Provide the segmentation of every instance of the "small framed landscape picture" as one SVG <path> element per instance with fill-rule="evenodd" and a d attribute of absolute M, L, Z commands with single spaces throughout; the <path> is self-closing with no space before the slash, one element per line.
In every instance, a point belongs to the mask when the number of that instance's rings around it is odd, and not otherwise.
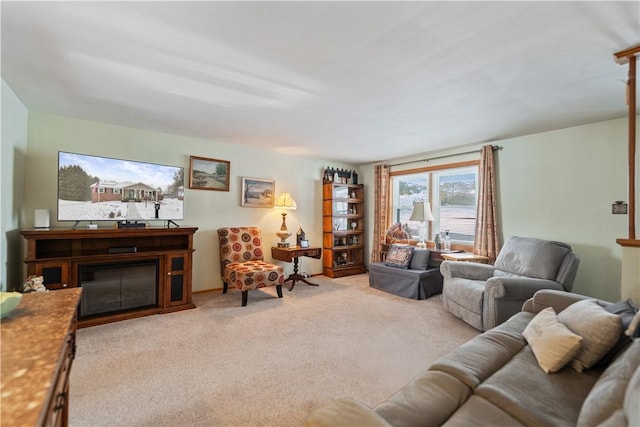
<path fill-rule="evenodd" d="M 241 205 L 244 207 L 255 207 L 270 208 L 274 206 L 275 181 L 270 179 L 253 178 L 243 177 L 242 180 L 242 200 Z"/>
<path fill-rule="evenodd" d="M 194 189 L 222 191 L 229 191 L 230 163 L 229 161 L 192 156 L 190 158 L 190 165 L 189 188 Z"/>

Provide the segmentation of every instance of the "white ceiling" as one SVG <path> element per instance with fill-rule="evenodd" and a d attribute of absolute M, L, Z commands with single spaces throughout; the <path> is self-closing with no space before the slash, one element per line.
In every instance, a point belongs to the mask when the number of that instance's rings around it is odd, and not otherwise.
<path fill-rule="evenodd" d="M 287 153 L 355 163 L 367 163 L 627 116 L 624 85 L 628 67 L 615 64 L 612 54 L 640 42 L 640 2 L 139 2 L 1 2 L 2 77 L 29 109 L 229 143 L 264 147 Z"/>

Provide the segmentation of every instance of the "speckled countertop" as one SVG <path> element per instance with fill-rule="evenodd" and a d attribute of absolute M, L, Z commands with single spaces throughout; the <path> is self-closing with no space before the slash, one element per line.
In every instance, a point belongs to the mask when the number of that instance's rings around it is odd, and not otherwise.
<path fill-rule="evenodd" d="M 63 359 L 62 351 L 75 315 L 82 288 L 73 288 L 42 293 L 24 294 L 17 308 L 7 317 L 1 320 L 0 326 L 1 338 L 1 379 L 0 422 L 2 426 L 37 426 L 43 422 L 54 384 L 57 366 Z"/>

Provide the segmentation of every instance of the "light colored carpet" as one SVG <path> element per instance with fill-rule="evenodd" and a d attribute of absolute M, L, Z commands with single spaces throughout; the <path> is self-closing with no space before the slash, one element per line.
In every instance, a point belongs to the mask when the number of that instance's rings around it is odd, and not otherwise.
<path fill-rule="evenodd" d="M 292 293 L 283 288 L 284 298 L 278 299 L 274 288 L 249 292 L 249 304 L 242 308 L 240 291 L 193 295 L 197 309 L 130 320 L 82 329 L 77 332 L 77 354 L 70 377 L 70 426 L 300 426 L 313 408 L 335 398 L 352 397 L 373 407 L 385 399 L 440 357 L 477 334 L 476 330 L 451 315 L 443 308 L 439 295 L 420 301 L 402 298 L 369 287 L 367 274 L 337 279 L 320 276 L 312 278 L 320 287 L 297 284 Z"/>

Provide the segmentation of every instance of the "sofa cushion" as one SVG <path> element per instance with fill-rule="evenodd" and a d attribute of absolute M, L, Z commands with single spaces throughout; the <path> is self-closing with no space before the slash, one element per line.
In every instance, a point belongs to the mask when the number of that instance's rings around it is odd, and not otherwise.
<path fill-rule="evenodd" d="M 471 390 L 457 379 L 445 373 L 433 371 L 426 371 L 419 375 L 387 400 L 376 407 L 375 411 L 391 425 L 395 427 L 429 426 L 438 427 L 452 415 L 467 399 L 471 395 Z M 340 425 L 348 425 L 342 421 Z"/>
<path fill-rule="evenodd" d="M 625 396 L 632 377 L 640 365 L 640 341 L 636 340 L 629 348 L 607 367 L 586 398 L 581 409 L 578 420 L 578 426 L 583 427 L 599 425 L 612 416 L 615 412 L 623 409 L 625 401 Z M 634 405 L 637 411 L 639 400 L 635 400 Z"/>
<path fill-rule="evenodd" d="M 415 248 L 413 252 L 410 263 L 410 269 L 415 270 L 426 270 L 428 267 L 430 256 L 431 251 L 427 249 L 419 249 Z"/>
<path fill-rule="evenodd" d="M 405 269 L 408 268 L 414 248 L 413 246 L 409 245 L 395 245 L 395 244 L 390 247 L 386 257 L 384 263 L 389 266 Z"/>
<path fill-rule="evenodd" d="M 618 340 L 622 330 L 620 316 L 610 313 L 598 304 L 594 298 L 574 303 L 558 314 L 558 320 L 568 327 L 571 331 L 583 338 L 581 347 L 569 364 L 579 372 L 593 366 L 608 353 Z"/>
<path fill-rule="evenodd" d="M 514 427 L 525 426 L 519 422 L 506 412 L 480 396 L 473 395 L 463 404 L 442 427 L 488 427 L 505 426 Z"/>
<path fill-rule="evenodd" d="M 640 408 L 638 404 L 640 400 L 640 369 L 636 368 L 635 372 L 631 379 L 626 392 L 624 403 L 624 411 L 629 425 L 640 426 Z"/>
<path fill-rule="evenodd" d="M 548 307 L 537 314 L 527 326 L 523 333 L 524 338 L 526 339 L 535 355 L 538 364 L 543 369 L 545 373 L 552 373 L 559 370 L 572 360 L 579 350 L 583 338 L 576 334 L 558 320 L 553 308 Z"/>
<path fill-rule="evenodd" d="M 434 363 L 428 370 L 445 372 L 455 377 L 472 389 L 488 378 L 503 366 L 526 345 L 522 332 L 534 315 L 531 313 L 519 312 L 502 324 L 474 338 L 451 352 Z"/>
<path fill-rule="evenodd" d="M 317 408 L 309 414 L 305 420 L 304 425 L 312 427 L 328 427 L 341 425 L 350 426 L 356 426 L 360 425 L 374 427 L 392 427 L 373 410 L 364 404 L 352 399 L 340 399 L 328 402 Z"/>
<path fill-rule="evenodd" d="M 492 276 L 497 277 L 517 278 L 526 277 L 524 276 L 507 272 L 499 269 L 495 269 Z"/>
<path fill-rule="evenodd" d="M 620 409 L 612 414 L 608 419 L 598 425 L 598 427 L 615 427 L 628 426 L 635 427 L 640 424 L 630 424 L 625 414 L 624 410 Z"/>
<path fill-rule="evenodd" d="M 476 388 L 475 393 L 491 402 L 525 425 L 538 426 L 575 426 L 583 401 L 602 372 L 594 369 L 580 373 L 568 367 L 550 375 L 545 374 L 537 365 L 535 356 L 532 351 L 530 346 L 526 346 L 501 369 Z"/>

